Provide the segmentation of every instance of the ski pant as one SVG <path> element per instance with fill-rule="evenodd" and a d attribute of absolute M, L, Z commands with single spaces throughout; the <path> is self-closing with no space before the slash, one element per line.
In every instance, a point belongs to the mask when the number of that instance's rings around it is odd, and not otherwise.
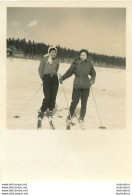
<path fill-rule="evenodd" d="M 44 112 L 49 108 L 50 112 L 51 111 L 55 108 L 56 98 L 58 90 L 59 83 L 58 80 L 58 76 L 54 74 L 51 76 L 50 74 L 46 74 L 45 76 L 44 74 L 43 83 L 43 92 L 45 97 L 44 97 L 41 108 L 41 111 Z"/>
<path fill-rule="evenodd" d="M 77 104 L 78 104 L 80 99 L 81 99 L 81 107 L 80 114 L 80 118 L 84 118 L 86 113 L 86 108 L 89 95 L 90 91 L 90 88 L 86 89 L 77 89 L 73 88 L 72 97 L 72 101 L 70 107 L 70 113 L 71 117 L 72 117 L 76 108 Z"/>

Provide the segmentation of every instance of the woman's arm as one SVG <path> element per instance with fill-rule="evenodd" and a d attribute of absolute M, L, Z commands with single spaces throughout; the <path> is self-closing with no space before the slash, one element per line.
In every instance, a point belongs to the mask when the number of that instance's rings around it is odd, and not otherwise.
<path fill-rule="evenodd" d="M 40 64 L 38 70 L 40 78 L 43 79 L 44 75 L 44 64 L 45 66 L 44 58 L 42 58 L 40 62 Z"/>
<path fill-rule="evenodd" d="M 62 80 L 64 80 L 72 76 L 74 72 L 75 68 L 75 62 L 73 62 L 70 67 L 62 77 Z"/>
<path fill-rule="evenodd" d="M 90 83 L 92 86 L 95 82 L 96 74 L 96 72 L 94 68 L 93 63 L 91 67 L 90 74 L 91 78 L 90 79 Z"/>

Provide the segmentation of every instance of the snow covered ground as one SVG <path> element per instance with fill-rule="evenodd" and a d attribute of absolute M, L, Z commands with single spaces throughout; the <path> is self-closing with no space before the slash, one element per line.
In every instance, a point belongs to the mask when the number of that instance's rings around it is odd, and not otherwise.
<path fill-rule="evenodd" d="M 35 93 L 39 89 L 41 85 L 41 81 L 39 77 L 38 72 L 39 61 L 35 60 L 18 59 L 8 58 L 7 61 L 7 129 L 31 129 L 36 130 L 37 124 L 37 112 L 40 107 L 42 102 L 43 96 L 42 87 L 39 91 L 21 113 L 20 112 L 27 103 Z M 125 129 L 125 70 L 118 69 L 102 68 L 95 67 L 97 74 L 96 82 L 93 87 L 93 91 L 100 114 L 102 120 L 103 126 L 107 127 L 107 129 Z M 68 112 L 68 110 L 66 102 L 62 85 L 60 85 L 59 88 L 56 104 L 54 119 L 53 119 L 56 129 L 65 129 L 65 122 Z M 87 106 L 87 112 L 85 120 L 85 125 L 87 130 L 94 129 L 98 129 L 100 125 L 93 97 L 91 92 L 90 94 Z M 74 76 L 73 76 L 68 79 L 64 81 L 64 87 L 69 105 L 71 101 L 72 92 L 72 88 Z M 71 64 L 61 64 L 60 66 L 59 73 L 63 75 L 70 65 Z M 47 119 L 43 119 L 43 130 L 50 130 L 49 125 Z M 80 127 L 75 117 L 73 120 L 77 124 L 71 128 L 74 130 L 80 130 Z M 80 108 L 80 103 L 79 103 L 75 113 L 79 114 Z M 20 118 L 14 118 L 15 115 L 20 115 Z M 58 118 L 61 114 L 62 118 Z"/>

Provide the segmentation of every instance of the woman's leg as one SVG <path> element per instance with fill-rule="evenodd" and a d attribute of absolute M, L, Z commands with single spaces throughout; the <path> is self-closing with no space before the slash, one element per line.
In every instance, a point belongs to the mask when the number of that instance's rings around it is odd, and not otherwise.
<path fill-rule="evenodd" d="M 89 95 L 90 91 L 90 88 L 86 89 L 82 89 L 81 92 L 81 106 L 80 117 L 82 120 L 85 116 L 86 112 L 86 108 Z"/>
<path fill-rule="evenodd" d="M 49 106 L 51 95 L 51 86 L 52 88 L 51 83 L 51 79 L 49 75 L 45 75 L 43 86 L 43 92 L 45 97 L 44 98 L 42 103 L 41 110 L 43 112 L 45 112 Z"/>
<path fill-rule="evenodd" d="M 80 98 L 80 94 L 81 90 L 79 89 L 75 89 L 73 88 L 72 96 L 72 100 L 70 108 L 70 112 L 71 118 L 73 115 L 75 110 Z"/>
<path fill-rule="evenodd" d="M 56 98 L 58 90 L 58 88 L 59 84 L 57 75 L 55 75 L 52 77 L 52 81 L 51 94 L 50 101 L 49 110 L 51 111 L 55 108 Z"/>

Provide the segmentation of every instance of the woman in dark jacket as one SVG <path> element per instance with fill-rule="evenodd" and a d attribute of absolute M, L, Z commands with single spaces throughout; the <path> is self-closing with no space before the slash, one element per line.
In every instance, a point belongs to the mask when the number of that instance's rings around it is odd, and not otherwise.
<path fill-rule="evenodd" d="M 38 118 L 43 118 L 43 115 L 45 111 L 48 111 L 48 116 L 52 118 L 52 112 L 55 107 L 56 97 L 57 95 L 59 82 L 58 81 L 58 74 L 59 62 L 57 56 L 56 58 L 57 53 L 57 49 L 56 48 L 52 46 L 53 47 L 49 47 L 48 52 L 48 54 L 43 57 L 40 62 L 39 68 L 38 69 L 39 75 L 43 82 L 43 89 L 44 97 L 41 108 L 40 109 L 38 116 Z"/>
<path fill-rule="evenodd" d="M 87 50 L 83 49 L 84 50 L 81 50 L 79 54 L 79 58 L 75 60 L 67 71 L 60 79 L 60 85 L 66 79 L 70 77 L 71 77 L 74 73 L 75 77 L 73 85 L 72 100 L 70 107 L 70 112 L 67 118 L 67 123 L 71 124 L 71 119 L 73 115 L 77 105 L 80 99 L 81 99 L 81 104 L 80 117 L 79 119 L 82 126 L 84 127 L 84 119 L 86 112 L 86 108 L 91 86 L 92 85 L 94 84 L 96 75 L 96 72 L 93 65 L 88 58 L 89 54 Z M 89 76 L 90 74 L 91 78 L 89 79 L 88 75 Z"/>

